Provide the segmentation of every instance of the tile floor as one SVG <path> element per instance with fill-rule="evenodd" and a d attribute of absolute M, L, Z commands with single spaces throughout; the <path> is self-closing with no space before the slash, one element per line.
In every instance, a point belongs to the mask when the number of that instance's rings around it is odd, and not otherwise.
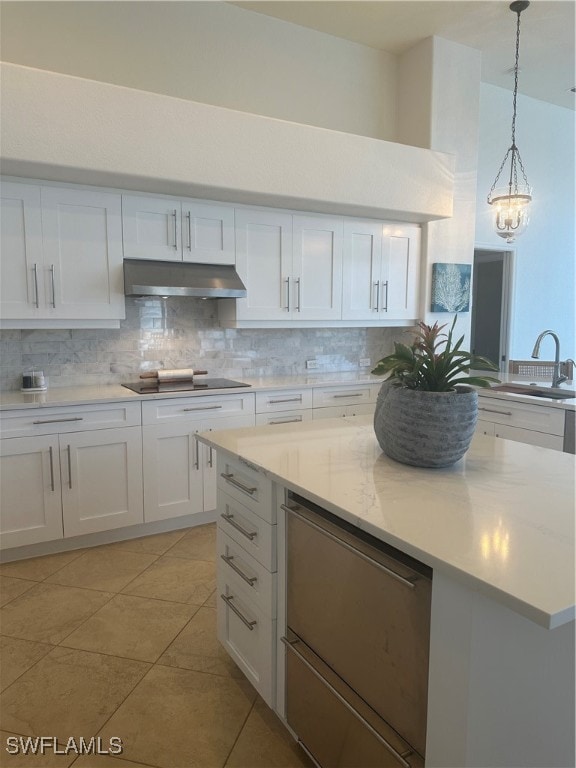
<path fill-rule="evenodd" d="M 215 525 L 208 525 L 93 548 L 0 565 L 0 766 L 6 768 L 224 768 L 298 768 L 311 765 L 216 640 L 215 575 Z M 123 740 L 123 752 L 120 756 L 62 754 L 10 755 L 6 750 L 8 736 L 56 736 L 61 751 L 69 738 L 100 736 L 105 748 L 113 735 Z"/>

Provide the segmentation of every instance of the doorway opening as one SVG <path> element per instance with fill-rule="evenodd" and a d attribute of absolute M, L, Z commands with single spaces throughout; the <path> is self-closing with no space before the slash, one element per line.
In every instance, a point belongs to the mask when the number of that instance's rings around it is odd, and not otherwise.
<path fill-rule="evenodd" d="M 498 365 L 501 374 L 508 371 L 512 286 L 513 251 L 478 247 L 474 250 L 471 326 L 471 352 L 487 358 Z"/>

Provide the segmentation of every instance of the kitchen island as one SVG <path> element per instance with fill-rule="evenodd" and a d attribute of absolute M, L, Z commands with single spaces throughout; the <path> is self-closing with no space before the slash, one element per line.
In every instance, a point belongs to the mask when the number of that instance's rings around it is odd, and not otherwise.
<path fill-rule="evenodd" d="M 432 590 L 426 748 L 426 766 L 574 766 L 574 462 L 570 455 L 477 434 L 467 455 L 451 469 L 418 469 L 398 464 L 381 453 L 368 416 L 322 422 L 206 433 L 200 438 L 218 451 L 219 460 L 235 459 L 272 481 L 278 522 L 278 592 L 277 641 L 285 631 L 282 509 L 285 489 L 291 490 L 343 520 L 432 568 Z M 283 717 L 283 646 L 278 642 L 278 671 L 274 709 Z"/>

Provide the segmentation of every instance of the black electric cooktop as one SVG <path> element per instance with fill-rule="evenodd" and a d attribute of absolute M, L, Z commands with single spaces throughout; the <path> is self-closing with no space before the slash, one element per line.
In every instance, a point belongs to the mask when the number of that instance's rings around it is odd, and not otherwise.
<path fill-rule="evenodd" d="M 154 379 L 144 379 L 137 382 L 128 383 L 121 385 L 137 393 L 142 394 L 164 393 L 190 391 L 196 392 L 229 388 L 249 387 L 251 385 L 229 379 L 217 378 L 213 379 L 207 378 L 202 379 L 173 381 L 171 382 L 159 382 Z"/>

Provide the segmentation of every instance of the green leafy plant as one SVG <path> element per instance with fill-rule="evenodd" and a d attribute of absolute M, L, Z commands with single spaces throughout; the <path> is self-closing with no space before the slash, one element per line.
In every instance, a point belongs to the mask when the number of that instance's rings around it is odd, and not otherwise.
<path fill-rule="evenodd" d="M 488 376 L 469 376 L 470 368 L 480 367 L 489 370 L 498 371 L 497 366 L 486 358 L 474 355 L 461 349 L 464 335 L 453 344 L 453 331 L 457 320 L 456 315 L 448 333 L 441 333 L 446 326 L 436 323 L 432 326 L 420 322 L 413 343 L 409 346 L 395 341 L 395 352 L 381 359 L 371 373 L 377 375 L 388 375 L 388 380 L 396 385 L 416 390 L 439 392 L 454 390 L 457 385 L 463 384 L 481 387 L 490 387 L 492 381 L 498 383 L 499 379 Z"/>

